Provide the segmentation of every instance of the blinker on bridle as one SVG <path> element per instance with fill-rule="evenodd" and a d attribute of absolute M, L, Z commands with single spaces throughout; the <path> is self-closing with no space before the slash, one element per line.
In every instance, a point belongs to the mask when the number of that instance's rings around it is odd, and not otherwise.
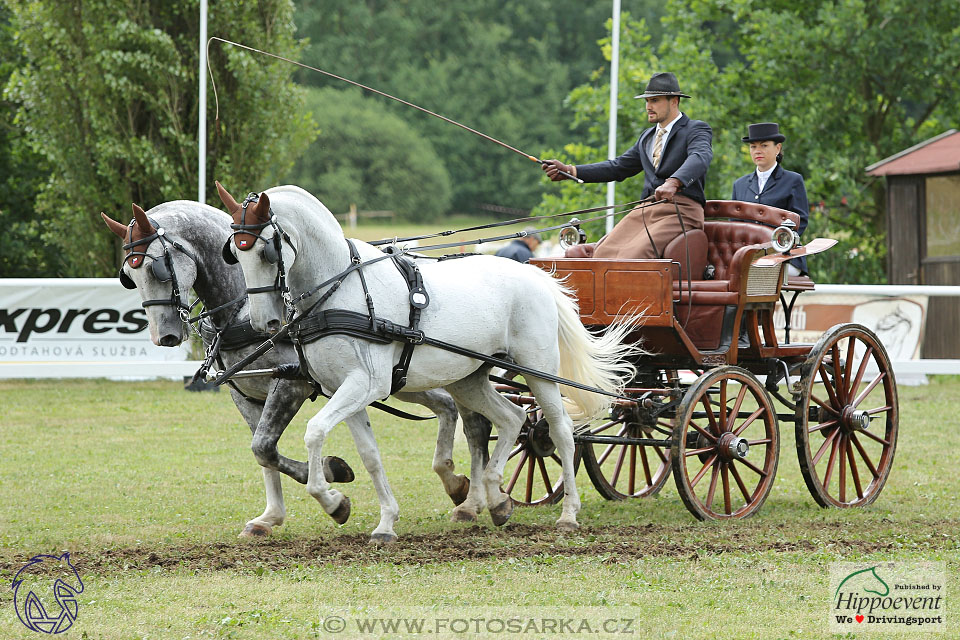
<path fill-rule="evenodd" d="M 150 269 L 153 277 L 160 282 L 172 282 L 171 298 L 167 299 L 156 299 L 146 300 L 141 303 L 142 307 L 161 305 L 170 306 L 178 309 L 182 319 L 186 320 L 193 307 L 184 303 L 181 296 L 181 291 L 168 246 L 169 245 L 183 253 L 197 264 L 197 258 L 178 241 L 168 239 L 163 228 L 157 225 L 155 221 L 148 219 L 156 231 L 152 234 L 136 241 L 132 240 L 133 228 L 137 220 L 132 220 L 129 226 L 128 237 L 131 241 L 122 245 L 122 249 L 128 251 L 123 261 L 133 260 L 131 266 L 136 269 L 139 265 L 134 262 L 147 258 L 151 258 Z M 159 238 L 164 252 L 158 256 L 134 249 L 141 246 L 145 248 Z M 118 274 L 121 285 L 128 289 L 136 289 L 136 285 L 121 267 Z"/>
<path fill-rule="evenodd" d="M 282 257 L 282 242 L 285 238 L 296 255 L 296 249 L 271 212 L 269 219 L 261 223 L 247 224 L 246 220 L 247 210 L 250 204 L 259 202 L 259 194 L 250 192 L 241 204 L 241 213 L 240 224 L 232 223 L 230 226 L 234 231 L 227 239 L 222 249 L 222 258 L 228 264 L 237 264 L 238 261 L 231 248 L 231 243 L 236 244 L 239 250 L 246 251 L 251 250 L 258 240 L 262 240 L 264 245 L 260 255 L 262 259 L 268 263 L 277 265 L 277 276 L 273 285 L 261 287 L 253 287 L 245 289 L 248 294 L 264 293 L 279 291 L 286 300 L 289 296 L 289 289 L 286 283 L 286 269 Z M 270 239 L 262 237 L 262 231 L 269 226 L 273 228 L 274 233 Z M 251 236 L 252 240 L 236 239 L 241 235 Z"/>

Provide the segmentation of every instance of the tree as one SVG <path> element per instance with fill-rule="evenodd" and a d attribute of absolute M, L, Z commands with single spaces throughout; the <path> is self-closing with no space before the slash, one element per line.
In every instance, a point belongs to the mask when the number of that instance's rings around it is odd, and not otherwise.
<path fill-rule="evenodd" d="M 55 170 L 36 199 L 36 212 L 48 222 L 38 241 L 57 247 L 64 260 L 62 275 L 91 276 L 108 274 L 116 269 L 115 242 L 98 217 L 101 210 L 118 216 L 129 210 L 131 200 L 147 208 L 166 200 L 196 198 L 197 73 L 198 9 L 192 0 L 146 3 L 124 0 L 92 0 L 82 3 L 61 3 L 48 0 L 7 0 L 24 62 L 10 77 L 7 93 L 20 104 L 18 118 L 34 150 Z M 233 190 L 257 189 L 276 184 L 314 134 L 302 109 L 302 97 L 290 80 L 292 66 L 270 62 L 241 50 L 214 44 L 209 51 L 219 97 L 219 120 L 214 122 L 208 144 L 207 174 L 220 179 Z M 228 33 L 234 38 L 290 57 L 299 51 L 293 36 L 293 6 L 289 0 L 264 0 L 254 5 L 237 0 L 212 2 L 209 13 L 210 34 Z M 208 185 L 208 202 L 217 203 L 214 189 Z M 213 123 L 214 105 L 210 105 L 207 119 Z"/>
<path fill-rule="evenodd" d="M 714 127 L 714 157 L 707 179 L 707 198 L 729 199 L 733 179 L 753 169 L 740 140 L 750 122 L 778 121 L 787 137 L 784 165 L 803 174 L 814 210 L 805 237 L 828 236 L 840 239 L 840 247 L 810 260 L 811 271 L 819 281 L 876 282 L 884 280 L 884 185 L 865 176 L 864 167 L 960 123 L 960 4 L 953 2 L 916 3 L 905 0 L 819 0 L 799 6 L 784 0 L 700 0 L 693 2 L 670 1 L 662 24 L 670 36 L 655 50 L 643 22 L 630 22 L 622 36 L 621 83 L 634 88 L 656 70 L 676 69 L 683 89 L 695 97 L 680 108 Z M 606 89 L 599 82 L 574 90 L 570 99 L 578 117 L 593 123 L 595 137 L 606 123 Z M 635 141 L 645 123 L 638 101 L 621 98 L 621 116 L 621 149 Z M 567 147 L 567 158 L 589 162 L 606 156 L 597 147 Z M 575 206 L 581 202 L 570 185 L 564 185 L 562 206 Z M 556 198 L 545 200 L 544 209 L 558 206 Z M 629 198 L 633 185 L 617 193 Z"/>
<path fill-rule="evenodd" d="M 298 162 L 293 178 L 296 183 L 314 194 L 333 212 L 344 212 L 352 203 L 363 209 L 396 211 L 402 219 L 417 221 L 432 220 L 446 212 L 450 204 L 451 190 L 449 176 L 430 143 L 419 135 L 417 131 L 379 102 L 363 96 L 359 90 L 312 89 L 308 89 L 307 108 L 315 119 L 321 133 Z"/>

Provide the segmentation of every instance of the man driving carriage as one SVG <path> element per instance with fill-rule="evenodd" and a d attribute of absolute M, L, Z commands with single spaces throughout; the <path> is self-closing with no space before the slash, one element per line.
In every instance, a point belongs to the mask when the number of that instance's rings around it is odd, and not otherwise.
<path fill-rule="evenodd" d="M 644 131 L 634 145 L 617 159 L 582 165 L 567 165 L 554 159 L 545 161 L 542 168 L 553 181 L 568 179 L 561 170 L 589 183 L 620 181 L 644 171 L 643 199 L 652 196 L 661 204 L 639 206 L 621 220 L 611 232 L 595 244 L 576 245 L 568 250 L 567 257 L 586 257 L 632 259 L 658 259 L 670 241 L 689 229 L 703 229 L 705 200 L 704 189 L 705 177 L 712 158 L 712 129 L 705 122 L 691 119 L 679 110 L 680 98 L 692 97 L 681 92 L 675 74 L 665 71 L 652 76 L 644 92 L 635 98 L 645 99 L 648 121 L 657 125 Z"/>

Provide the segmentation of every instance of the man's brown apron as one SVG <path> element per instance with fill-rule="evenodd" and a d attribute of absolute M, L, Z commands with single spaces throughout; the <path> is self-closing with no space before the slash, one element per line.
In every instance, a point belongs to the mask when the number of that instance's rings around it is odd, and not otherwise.
<path fill-rule="evenodd" d="M 594 254 L 594 258 L 633 259 L 652 259 L 660 257 L 670 241 L 682 234 L 683 230 L 702 229 L 704 225 L 703 207 L 696 201 L 681 195 L 676 195 L 675 199 L 683 222 L 683 227 L 677 216 L 677 209 L 673 202 L 669 202 L 645 207 L 639 206 L 624 217 L 607 236 L 598 243 Z"/>

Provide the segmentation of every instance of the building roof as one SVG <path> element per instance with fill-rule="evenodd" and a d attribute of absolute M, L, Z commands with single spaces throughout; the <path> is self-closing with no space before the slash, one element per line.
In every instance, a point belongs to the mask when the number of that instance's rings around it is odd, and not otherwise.
<path fill-rule="evenodd" d="M 866 168 L 867 175 L 874 176 L 924 174 L 931 174 L 960 171 L 960 132 L 952 129 L 891 156 L 871 165 Z"/>

